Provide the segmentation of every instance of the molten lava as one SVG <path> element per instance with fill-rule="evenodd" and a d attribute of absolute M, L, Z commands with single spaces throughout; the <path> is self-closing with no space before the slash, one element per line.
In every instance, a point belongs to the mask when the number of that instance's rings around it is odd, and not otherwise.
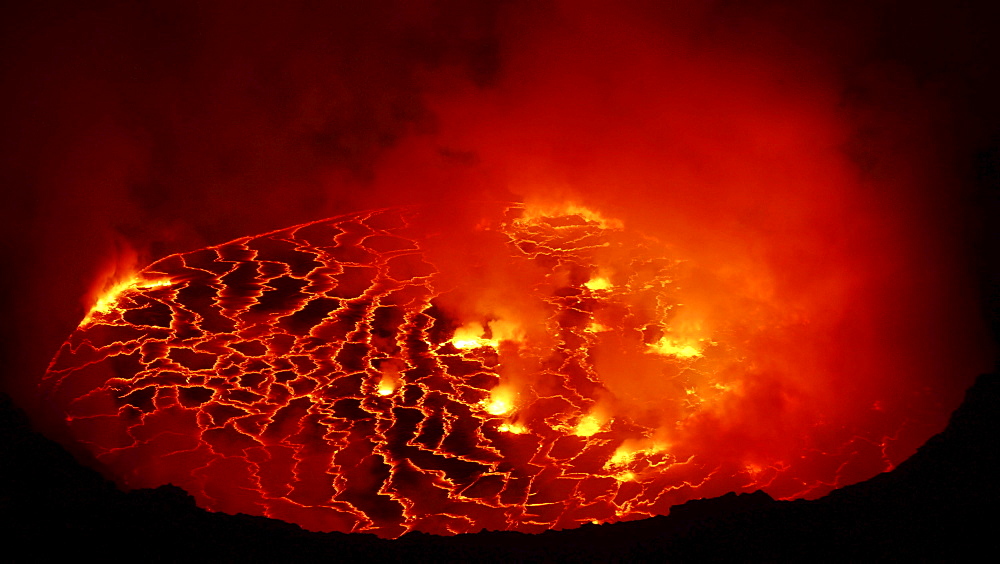
<path fill-rule="evenodd" d="M 46 397 L 64 410 L 70 431 L 127 488 L 180 485 L 208 510 L 266 515 L 319 531 L 365 531 L 392 538 L 409 531 L 451 534 L 491 529 L 532 532 L 662 514 L 685 500 L 761 488 L 783 498 L 815 496 L 839 485 L 841 469 L 860 460 L 873 472 L 889 469 L 883 431 L 854 429 L 823 410 L 825 404 L 792 385 L 803 378 L 770 374 L 763 359 L 775 334 L 794 333 L 801 318 L 751 315 L 766 304 L 746 303 L 746 316 L 708 320 L 684 304 L 688 262 L 667 245 L 584 208 L 543 209 L 508 204 L 489 209 L 463 241 L 426 220 L 424 208 L 394 208 L 342 216 L 161 259 L 101 301 L 60 349 L 41 384 Z"/>

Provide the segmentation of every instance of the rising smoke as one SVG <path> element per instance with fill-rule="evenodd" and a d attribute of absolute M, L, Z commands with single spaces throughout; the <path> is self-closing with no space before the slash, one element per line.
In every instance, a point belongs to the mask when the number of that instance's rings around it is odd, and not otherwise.
<path fill-rule="evenodd" d="M 933 5 L 812 2 L 793 9 L 779 3 L 537 2 L 426 2 L 236 5 L 225 3 L 155 3 L 136 6 L 33 3 L 3 25 L 4 83 L 10 85 L 3 116 L 8 215 L 5 226 L 7 324 L 4 335 L 13 360 L 4 385 L 30 406 L 30 385 L 89 306 L 95 284 L 160 257 L 353 210 L 417 202 L 437 205 L 442 225 L 461 226 L 475 200 L 578 201 L 668 243 L 691 263 L 684 298 L 693 323 L 781 326 L 766 342 L 749 343 L 761 379 L 735 406 L 704 422 L 705 439 L 765 451 L 773 438 L 757 422 L 780 412 L 791 429 L 817 406 L 832 417 L 885 418 L 879 425 L 899 430 L 892 458 L 903 458 L 940 427 L 976 373 L 990 369 L 993 357 L 980 309 L 984 195 L 972 168 L 997 131 L 984 13 Z"/>

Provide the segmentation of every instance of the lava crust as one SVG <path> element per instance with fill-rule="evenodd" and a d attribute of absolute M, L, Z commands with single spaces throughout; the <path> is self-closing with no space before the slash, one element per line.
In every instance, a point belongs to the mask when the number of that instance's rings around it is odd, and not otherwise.
<path fill-rule="evenodd" d="M 491 529 L 533 532 L 668 513 L 670 505 L 726 492 L 776 488 L 781 497 L 803 497 L 836 485 L 838 470 L 858 449 L 823 450 L 795 435 L 769 450 L 748 439 L 746 448 L 721 447 L 706 437 L 721 410 L 738 408 L 752 393 L 753 369 L 740 346 L 753 336 L 739 325 L 707 327 L 685 315 L 679 284 L 687 268 L 668 246 L 588 210 L 573 208 L 542 212 L 511 203 L 485 214 L 463 240 L 425 220 L 422 208 L 393 208 L 342 216 L 161 259 L 106 295 L 60 349 L 40 386 L 48 399 L 66 411 L 69 430 L 125 488 L 172 484 L 185 488 L 208 510 L 269 516 L 318 531 L 371 532 L 393 538 L 410 531 L 451 534 Z M 868 443 L 877 472 L 892 466 Z"/>

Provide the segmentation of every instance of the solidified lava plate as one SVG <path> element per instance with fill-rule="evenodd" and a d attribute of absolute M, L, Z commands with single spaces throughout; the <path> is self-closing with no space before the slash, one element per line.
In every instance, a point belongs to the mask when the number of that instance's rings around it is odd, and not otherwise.
<path fill-rule="evenodd" d="M 768 329 L 736 323 L 707 325 L 685 311 L 682 286 L 687 264 L 665 244 L 584 208 L 539 210 L 512 203 L 491 208 L 462 239 L 424 219 L 424 208 L 393 208 L 341 216 L 161 259 L 106 295 L 61 348 L 40 385 L 47 398 L 65 410 L 68 429 L 125 488 L 173 484 L 185 488 L 208 510 L 266 515 L 319 531 L 371 532 L 392 538 L 413 530 L 446 535 L 488 529 L 532 532 L 662 514 L 689 499 L 763 488 L 784 497 L 806 497 L 836 486 L 841 466 L 867 455 L 876 473 L 888 468 L 875 439 L 862 448 L 848 429 L 839 449 L 819 448 L 832 434 L 816 421 L 793 432 L 733 440 L 734 430 L 721 427 L 722 412 L 748 409 L 748 398 L 762 398 L 746 345 Z M 779 411 L 761 403 L 738 421 L 765 424 Z"/>

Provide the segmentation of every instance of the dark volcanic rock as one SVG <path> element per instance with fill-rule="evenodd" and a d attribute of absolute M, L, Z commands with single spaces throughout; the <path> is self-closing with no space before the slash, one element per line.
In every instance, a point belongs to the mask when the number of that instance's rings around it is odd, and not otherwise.
<path fill-rule="evenodd" d="M 88 555 L 109 559 L 238 561 L 346 560 L 525 561 L 699 561 L 725 559 L 749 561 L 965 560 L 996 546 L 991 517 L 1000 499 L 1000 490 L 995 480 L 1000 432 L 1000 375 L 981 375 L 944 431 L 929 440 L 916 454 L 893 471 L 836 491 L 817 501 L 776 502 L 763 492 L 692 501 L 674 508 L 669 516 L 532 535 L 513 532 L 487 532 L 450 538 L 414 533 L 393 541 L 370 536 L 307 532 L 294 525 L 259 517 L 210 513 L 196 507 L 190 495 L 173 486 L 123 493 L 93 470 L 80 465 L 64 449 L 33 431 L 22 413 L 4 396 L 0 396 L 0 506 L 9 519 L 5 532 L 10 553 L 24 553 L 41 560 L 71 550 L 78 558 Z"/>

